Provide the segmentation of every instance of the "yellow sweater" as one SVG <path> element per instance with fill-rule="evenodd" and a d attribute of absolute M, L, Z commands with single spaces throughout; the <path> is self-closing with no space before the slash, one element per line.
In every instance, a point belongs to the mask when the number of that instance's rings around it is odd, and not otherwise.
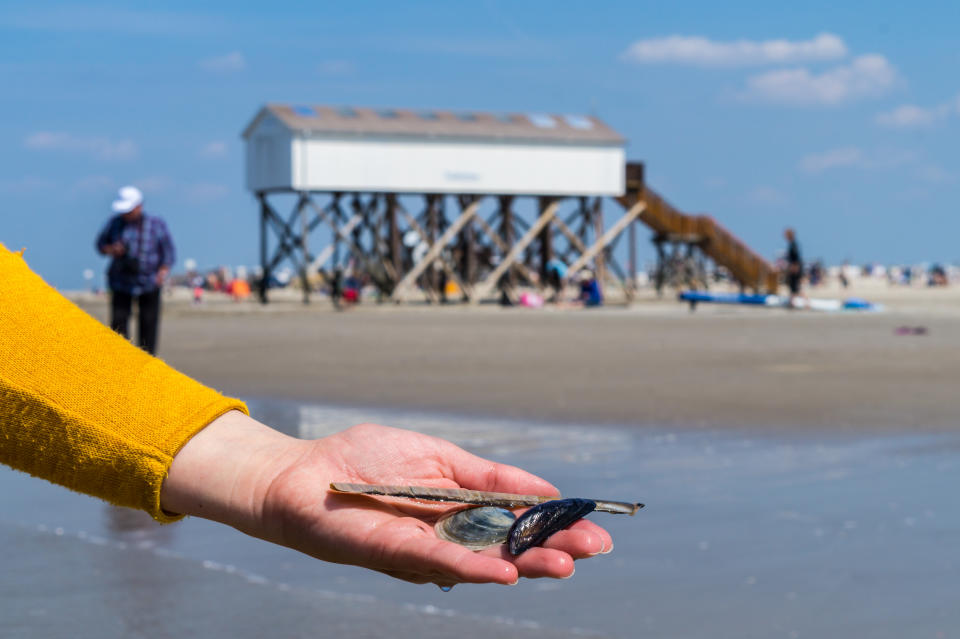
<path fill-rule="evenodd" d="M 137 348 L 68 301 L 28 268 L 21 256 L 0 245 L 0 463 L 120 505 L 145 510 L 160 522 L 178 519 L 160 508 L 160 488 L 175 454 L 195 433 L 228 410 L 247 410 L 243 402 L 227 398 L 189 378 Z"/>

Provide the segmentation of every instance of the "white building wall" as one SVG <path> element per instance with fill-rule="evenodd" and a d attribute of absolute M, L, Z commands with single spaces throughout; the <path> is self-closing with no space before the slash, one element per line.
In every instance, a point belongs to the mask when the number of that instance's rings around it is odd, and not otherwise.
<path fill-rule="evenodd" d="M 624 190 L 624 152 L 623 147 L 533 144 L 474 141 L 447 141 L 380 139 L 334 139 L 323 136 L 292 139 L 292 187 L 299 190 L 466 193 L 557 195 L 621 195 Z M 285 167 L 264 166 L 255 162 L 256 170 L 264 170 L 264 179 L 248 177 L 248 184 L 262 184 L 278 179 L 286 171 Z"/>
<path fill-rule="evenodd" d="M 266 117 L 246 141 L 246 180 L 247 188 L 253 191 L 280 188 L 290 188 L 293 182 L 294 150 L 293 138 L 289 131 L 272 117 Z"/>

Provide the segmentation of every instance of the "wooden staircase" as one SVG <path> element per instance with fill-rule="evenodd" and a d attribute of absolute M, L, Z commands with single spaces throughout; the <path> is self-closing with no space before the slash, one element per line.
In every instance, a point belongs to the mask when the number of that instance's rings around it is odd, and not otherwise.
<path fill-rule="evenodd" d="M 645 202 L 645 209 L 637 218 L 667 242 L 678 242 L 696 246 L 717 264 L 725 267 L 744 288 L 776 294 L 779 282 L 779 273 L 776 268 L 720 224 L 712 216 L 686 214 L 676 209 L 652 189 L 643 183 L 643 165 L 639 163 L 627 163 L 626 190 L 625 195 L 615 199 L 628 211 L 639 201 Z"/>

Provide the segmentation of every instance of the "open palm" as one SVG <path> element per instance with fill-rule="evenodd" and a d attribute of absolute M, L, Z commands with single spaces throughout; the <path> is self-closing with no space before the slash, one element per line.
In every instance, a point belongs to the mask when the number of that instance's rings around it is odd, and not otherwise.
<path fill-rule="evenodd" d="M 264 498 L 264 525 L 279 542 L 323 560 L 361 566 L 416 583 L 433 582 L 443 586 L 464 582 L 513 584 L 520 576 L 565 578 L 573 574 L 573 560 L 612 550 L 610 534 L 591 522 L 582 520 L 552 537 L 544 545 L 512 558 L 503 545 L 476 552 L 436 538 L 432 523 L 452 506 L 394 499 L 332 493 L 328 489 L 330 481 L 430 486 L 544 495 L 557 495 L 557 490 L 547 482 L 515 467 L 499 464 L 477 457 L 446 441 L 409 431 L 364 423 L 322 440 L 303 442 L 304 454 L 277 474 Z"/>

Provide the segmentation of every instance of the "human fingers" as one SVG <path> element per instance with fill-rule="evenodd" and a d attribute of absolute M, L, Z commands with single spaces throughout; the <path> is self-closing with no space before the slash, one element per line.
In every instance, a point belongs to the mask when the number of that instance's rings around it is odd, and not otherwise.
<path fill-rule="evenodd" d="M 560 531 L 554 534 L 543 543 L 543 547 L 559 550 L 567 553 L 575 559 L 587 558 L 604 552 L 604 543 L 600 536 L 592 532 L 579 529 L 569 529 Z"/>
<path fill-rule="evenodd" d="M 586 519 L 582 519 L 569 526 L 564 532 L 572 531 L 586 533 L 600 541 L 600 549 L 590 554 L 595 554 L 599 553 L 604 554 L 611 552 L 613 548 L 614 544 L 612 537 L 608 531 L 594 522 Z M 593 542 L 591 542 L 591 547 L 593 546 Z"/>
<path fill-rule="evenodd" d="M 559 495 L 559 490 L 547 481 L 533 474 L 511 465 L 497 463 L 477 456 L 451 445 L 449 450 L 444 452 L 444 458 L 447 464 L 446 475 L 451 477 L 462 487 L 477 490 L 540 495 L 548 496 Z"/>
<path fill-rule="evenodd" d="M 514 563 L 498 555 L 477 553 L 459 545 L 436 538 L 431 529 L 423 528 L 420 522 L 412 524 L 416 529 L 406 536 L 398 535 L 395 528 L 390 534 L 390 538 L 382 540 L 370 539 L 383 548 L 380 570 L 407 580 L 417 582 L 432 582 L 444 584 L 457 583 L 489 583 L 512 584 L 518 580 L 518 570 Z"/>
<path fill-rule="evenodd" d="M 517 556 L 512 556 L 505 545 L 479 551 L 478 555 L 496 556 L 512 563 L 520 576 L 527 578 L 552 578 L 565 579 L 573 575 L 574 569 L 574 558 L 567 552 L 553 548 L 539 547 L 530 548 Z"/>

